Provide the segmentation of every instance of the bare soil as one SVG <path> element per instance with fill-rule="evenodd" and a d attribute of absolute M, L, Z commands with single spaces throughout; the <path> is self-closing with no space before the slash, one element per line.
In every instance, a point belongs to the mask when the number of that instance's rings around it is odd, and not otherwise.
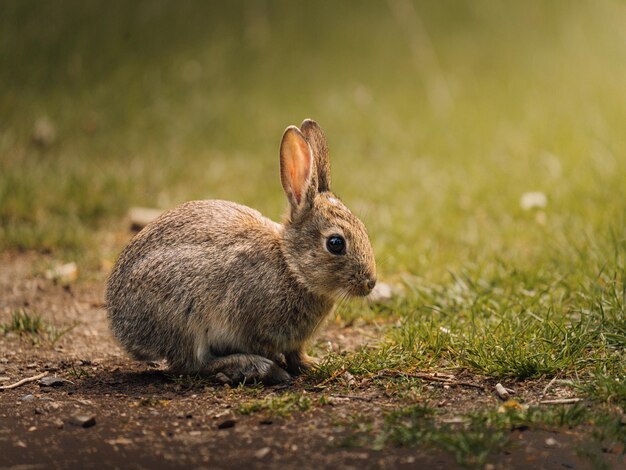
<path fill-rule="evenodd" d="M 40 256 L 25 254 L 0 254 L 0 323 L 7 322 L 17 307 L 37 313 L 58 331 L 72 328 L 53 344 L 50 339 L 0 332 L 0 386 L 45 372 L 69 381 L 48 388 L 35 381 L 0 393 L 0 468 L 239 468 L 244 466 L 261 468 L 456 468 L 455 456 L 430 448 L 399 448 L 388 446 L 380 451 L 362 441 L 354 445 L 355 430 L 349 426 L 351 418 L 360 415 L 370 417 L 375 430 L 386 411 L 415 403 L 416 397 L 403 395 L 376 382 L 358 379 L 351 385 L 337 381 L 321 386 L 301 377 L 288 387 L 234 388 L 199 380 L 171 376 L 161 364 L 143 364 L 129 359 L 110 335 L 103 305 L 103 279 L 83 280 L 67 288 L 41 276 L 46 262 Z M 592 468 L 592 464 L 576 451 L 586 443 L 584 435 L 571 431 L 515 430 L 511 435 L 514 445 L 490 459 L 494 468 Z M 459 371 L 456 378 L 485 386 L 485 390 L 426 382 L 419 400 L 444 409 L 444 416 L 454 417 L 475 409 L 499 406 L 498 398 L 492 392 L 495 381 Z M 315 400 L 323 395 L 330 398 L 330 403 L 284 417 L 257 413 L 245 415 L 238 412 L 239 406 L 252 399 L 291 391 L 306 392 Z M 372 324 L 343 327 L 331 321 L 318 341 L 319 350 L 351 350 L 369 341 L 376 341 L 380 332 Z M 547 381 L 508 383 L 522 400 L 533 401 L 539 397 Z M 76 416 L 95 417 L 95 424 L 85 427 L 75 423 Z M 556 388 L 551 393 L 567 393 Z"/>

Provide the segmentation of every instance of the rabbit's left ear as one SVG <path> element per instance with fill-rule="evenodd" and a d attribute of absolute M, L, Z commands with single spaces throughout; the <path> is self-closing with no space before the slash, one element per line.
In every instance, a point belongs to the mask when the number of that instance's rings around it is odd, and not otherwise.
<path fill-rule="evenodd" d="M 290 204 L 292 217 L 300 214 L 305 210 L 312 207 L 318 189 L 315 163 L 312 150 L 304 136 L 296 126 L 290 126 L 285 130 L 280 147 L 280 164 L 281 182 Z"/>

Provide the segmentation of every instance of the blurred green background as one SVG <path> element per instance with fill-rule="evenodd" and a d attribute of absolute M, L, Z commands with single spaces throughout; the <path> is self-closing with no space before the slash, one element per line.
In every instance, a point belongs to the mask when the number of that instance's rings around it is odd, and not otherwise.
<path fill-rule="evenodd" d="M 0 249 L 35 249 L 62 258 L 94 259 L 113 258 L 127 238 L 125 215 L 131 205 L 166 208 L 194 198 L 223 198 L 247 204 L 277 220 L 286 206 L 278 175 L 278 146 L 283 129 L 310 116 L 325 128 L 331 149 L 334 189 L 368 226 L 384 277 L 410 273 L 435 281 L 451 271 L 470 269 L 490 272 L 505 264 L 514 270 L 570 269 L 584 245 L 616 250 L 615 239 L 623 240 L 626 196 L 626 5 L 619 1 L 541 2 L 455 1 L 451 2 L 261 1 L 200 2 L 150 1 L 0 1 Z M 547 207 L 523 211 L 519 199 L 527 191 L 541 191 L 547 196 Z"/>

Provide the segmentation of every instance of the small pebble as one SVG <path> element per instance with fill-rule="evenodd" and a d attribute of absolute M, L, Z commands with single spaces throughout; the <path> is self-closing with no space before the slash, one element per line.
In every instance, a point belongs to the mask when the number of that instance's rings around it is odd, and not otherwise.
<path fill-rule="evenodd" d="M 46 376 L 39 380 L 39 385 L 45 387 L 58 387 L 71 382 L 67 380 L 60 377 L 54 376 Z"/>
<path fill-rule="evenodd" d="M 546 446 L 553 447 L 557 445 L 557 440 L 551 437 L 549 439 L 548 437 L 545 441 Z"/>
<path fill-rule="evenodd" d="M 27 402 L 33 401 L 36 399 L 34 395 L 30 394 L 28 394 L 19 398 L 20 401 Z"/>
<path fill-rule="evenodd" d="M 271 451 L 270 447 L 263 447 L 255 452 L 255 454 L 254 454 L 256 458 L 261 459 L 268 455 Z"/>
<path fill-rule="evenodd" d="M 106 442 L 111 445 L 130 445 L 134 442 L 132 440 L 124 437 L 119 437 L 115 439 L 107 440 Z"/>
<path fill-rule="evenodd" d="M 497 394 L 499 398 L 505 401 L 510 397 L 510 395 L 508 391 L 501 383 L 497 383 L 495 387 L 496 394 Z"/>
<path fill-rule="evenodd" d="M 96 423 L 96 419 L 95 415 L 82 415 L 74 415 L 69 418 L 68 423 L 79 427 L 88 428 L 94 426 Z"/>
<path fill-rule="evenodd" d="M 62 285 L 67 285 L 75 281 L 78 277 L 78 268 L 76 263 L 72 262 L 63 265 L 57 266 L 54 268 L 46 271 L 46 278 L 52 280 L 61 284 Z"/>
<path fill-rule="evenodd" d="M 383 302 L 392 298 L 393 296 L 393 291 L 392 286 L 388 284 L 383 282 L 378 282 L 372 291 L 367 297 L 368 301 L 371 303 Z"/>

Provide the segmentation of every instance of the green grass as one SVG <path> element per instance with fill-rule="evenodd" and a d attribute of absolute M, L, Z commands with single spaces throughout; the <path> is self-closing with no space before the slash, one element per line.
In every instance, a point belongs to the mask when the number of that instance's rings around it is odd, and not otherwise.
<path fill-rule="evenodd" d="M 10 321 L 4 323 L 0 323 L 0 332 L 7 333 L 12 333 L 30 338 L 33 343 L 37 345 L 44 343 L 48 346 L 54 346 L 58 340 L 75 327 L 74 325 L 64 328 L 59 328 L 42 319 L 41 315 L 24 309 L 17 309 L 12 312 Z"/>
<path fill-rule="evenodd" d="M 468 368 L 480 373 L 502 378 L 508 377 L 520 379 L 566 375 L 601 377 L 605 374 L 619 381 L 624 379 L 626 313 L 623 296 L 625 281 L 623 265 L 626 253 L 622 242 L 611 256 L 585 259 L 585 267 L 593 276 L 578 271 L 562 272 L 547 270 L 540 272 L 522 272 L 500 265 L 499 272 L 491 277 L 485 277 L 479 272 L 467 272 L 461 275 L 451 275 L 450 282 L 430 285 L 422 280 L 415 282 L 403 297 L 388 306 L 401 320 L 389 329 L 386 340 L 378 346 L 361 350 L 349 356 L 330 356 L 316 373 L 329 377 L 338 368 L 346 368 L 354 374 L 373 373 L 383 369 L 426 367 Z M 552 253 L 563 258 L 563 264 L 567 263 L 567 253 Z M 581 247 L 581 252 L 593 251 L 591 247 Z M 597 264 L 601 258 L 604 266 Z"/>
<path fill-rule="evenodd" d="M 4 1 L 0 29 L 0 250 L 37 250 L 93 268 L 104 258 L 112 261 L 127 239 L 124 214 L 133 205 L 167 208 L 194 198 L 224 198 L 252 206 L 277 220 L 286 206 L 278 178 L 278 144 L 283 128 L 312 116 L 326 129 L 331 148 L 334 188 L 368 225 L 382 279 L 404 286 L 404 294 L 385 305 L 343 304 L 338 312 L 347 324 L 360 317 L 387 329 L 379 344 L 351 354 L 328 355 L 312 379 L 326 380 L 342 369 L 363 377 L 383 370 L 464 369 L 499 378 L 517 379 L 561 377 L 571 379 L 593 400 L 626 407 L 626 133 L 626 72 L 625 9 L 620 1 L 544 2 L 458 2 L 414 2 L 415 14 L 402 10 L 404 3 L 319 2 L 306 6 L 290 2 L 113 2 L 105 9 L 93 2 Z M 44 117 L 54 125 L 57 138 L 45 146 L 32 141 L 34 122 Z M 528 210 L 519 207 L 522 194 L 539 190 L 547 196 L 547 207 Z"/>
<path fill-rule="evenodd" d="M 18 334 L 31 334 L 36 335 L 42 333 L 45 329 L 45 324 L 39 315 L 32 314 L 22 309 L 13 311 L 10 321 L 0 325 L 0 330 L 6 333 L 11 332 Z"/>
<path fill-rule="evenodd" d="M 297 412 L 304 412 L 309 410 L 314 405 L 314 399 L 304 394 L 296 392 L 288 392 L 278 395 L 272 395 L 264 397 L 260 399 L 254 399 L 243 403 L 238 407 L 238 412 L 245 415 L 260 413 L 270 417 L 285 417 Z M 325 400 L 321 399 L 316 401 L 320 401 L 320 405 Z"/>
<path fill-rule="evenodd" d="M 453 421 L 442 419 L 441 412 L 421 403 L 385 413 L 382 427 L 374 427 L 369 416 L 355 416 L 343 424 L 353 430 L 342 444 L 346 446 L 363 446 L 377 448 L 388 446 L 426 448 L 449 452 L 461 466 L 469 468 L 482 468 L 501 452 L 516 445 L 511 432 L 559 431 L 566 433 L 581 432 L 588 433 L 589 428 L 595 429 L 580 446 L 577 453 L 592 460 L 596 466 L 608 466 L 601 456 L 601 448 L 623 448 L 626 444 L 626 433 L 619 416 L 614 416 L 608 409 L 594 410 L 581 405 L 543 409 L 535 407 L 527 408 L 505 408 L 499 411 L 487 410 L 470 414 Z"/>
<path fill-rule="evenodd" d="M 484 412 L 472 414 L 461 424 L 441 424 L 436 421 L 436 413 L 420 404 L 390 413 L 386 416 L 384 429 L 378 438 L 379 442 L 388 442 L 401 446 L 430 445 L 451 452 L 460 465 L 477 468 L 483 466 L 493 454 L 511 445 L 511 430 L 554 430 L 575 429 L 585 425 L 597 426 L 601 431 L 593 437 L 605 445 L 626 445 L 626 435 L 618 417 L 612 416 L 606 412 L 591 412 L 586 408 L 577 406 L 548 409 L 530 408 L 526 410 L 510 409 L 504 412 Z"/>

